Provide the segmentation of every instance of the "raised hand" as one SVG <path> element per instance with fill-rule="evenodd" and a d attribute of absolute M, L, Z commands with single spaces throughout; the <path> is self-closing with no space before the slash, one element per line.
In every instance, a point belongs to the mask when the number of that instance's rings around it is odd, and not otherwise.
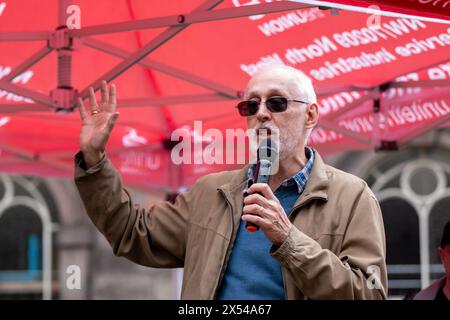
<path fill-rule="evenodd" d="M 114 126 L 119 115 L 116 111 L 117 100 L 116 95 L 116 88 L 114 84 L 111 85 L 108 92 L 108 86 L 106 81 L 102 81 L 101 90 L 101 100 L 100 104 L 96 101 L 95 93 L 92 87 L 89 88 L 90 115 L 87 114 L 86 108 L 81 98 L 78 98 L 79 110 L 82 121 L 82 125 L 79 140 L 80 150 L 82 151 L 85 162 L 89 167 L 94 165 L 101 160 L 106 147 L 107 142 Z"/>

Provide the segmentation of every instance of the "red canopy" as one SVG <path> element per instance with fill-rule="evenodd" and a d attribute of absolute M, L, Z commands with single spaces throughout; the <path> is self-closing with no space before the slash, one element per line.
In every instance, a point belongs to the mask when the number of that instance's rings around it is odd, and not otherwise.
<path fill-rule="evenodd" d="M 161 1 L 157 0 L 89 1 L 0 1 L 0 171 L 40 175 L 71 176 L 73 156 L 77 149 L 80 124 L 78 112 L 73 112 L 77 96 L 86 97 L 89 85 L 98 88 L 102 79 L 116 83 L 118 89 L 120 117 L 109 143 L 108 154 L 130 184 L 144 188 L 169 191 L 192 184 L 199 175 L 236 166 L 223 164 L 175 165 L 169 156 L 172 148 L 171 133 L 181 128 L 193 136 L 193 151 L 206 149 L 213 138 L 204 132 L 214 127 L 225 135 L 226 129 L 245 128 L 245 121 L 238 116 L 234 107 L 251 75 L 265 63 L 284 63 L 304 71 L 312 80 L 318 94 L 321 116 L 320 127 L 313 131 L 309 142 L 323 154 L 358 149 L 392 149 L 435 127 L 447 125 L 450 120 L 450 102 L 448 98 L 450 80 L 450 29 L 448 24 L 400 17 L 379 16 L 373 10 L 367 13 L 344 10 L 329 10 L 332 3 L 248 1 Z M 343 4 L 362 6 L 377 2 L 382 10 L 412 14 L 441 19 L 448 18 L 448 11 L 431 9 L 427 12 L 423 1 L 384 5 L 388 1 L 339 1 Z"/>

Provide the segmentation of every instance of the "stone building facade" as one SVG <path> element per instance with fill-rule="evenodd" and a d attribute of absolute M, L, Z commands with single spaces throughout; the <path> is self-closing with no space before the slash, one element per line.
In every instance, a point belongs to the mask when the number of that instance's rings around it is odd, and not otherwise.
<path fill-rule="evenodd" d="M 86 214 L 72 181 L 60 179 L 48 179 L 0 174 L 0 298 L 53 299 L 178 299 L 183 270 L 155 269 L 139 266 L 123 258 L 115 257 L 105 239 L 93 226 Z M 328 163 L 365 179 L 377 195 L 382 208 L 385 224 L 388 250 L 389 294 L 391 298 L 402 298 L 405 294 L 417 290 L 443 274 L 436 250 L 444 223 L 450 219 L 450 128 L 433 130 L 394 152 L 347 152 L 325 158 Z M 155 201 L 163 201 L 164 194 L 149 194 L 131 189 L 135 202 L 148 206 Z M 79 277 L 74 279 L 78 271 Z"/>

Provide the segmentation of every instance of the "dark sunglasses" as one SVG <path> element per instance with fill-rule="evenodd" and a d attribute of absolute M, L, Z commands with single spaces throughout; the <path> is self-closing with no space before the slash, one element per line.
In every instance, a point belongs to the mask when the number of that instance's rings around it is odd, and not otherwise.
<path fill-rule="evenodd" d="M 282 112 L 286 111 L 288 106 L 288 102 L 297 102 L 307 104 L 309 103 L 303 101 L 297 100 L 288 99 L 284 97 L 272 97 L 267 99 L 265 103 L 268 110 L 274 113 Z M 245 117 L 254 115 L 258 112 L 261 102 L 256 100 L 247 100 L 239 103 L 236 107 L 238 110 L 240 115 Z"/>

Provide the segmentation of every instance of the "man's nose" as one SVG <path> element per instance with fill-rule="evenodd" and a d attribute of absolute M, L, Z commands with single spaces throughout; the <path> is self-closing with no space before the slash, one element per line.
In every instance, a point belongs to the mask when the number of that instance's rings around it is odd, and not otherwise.
<path fill-rule="evenodd" d="M 266 102 L 261 100 L 258 111 L 256 115 L 258 121 L 263 122 L 269 121 L 271 118 L 271 112 L 267 109 Z"/>

